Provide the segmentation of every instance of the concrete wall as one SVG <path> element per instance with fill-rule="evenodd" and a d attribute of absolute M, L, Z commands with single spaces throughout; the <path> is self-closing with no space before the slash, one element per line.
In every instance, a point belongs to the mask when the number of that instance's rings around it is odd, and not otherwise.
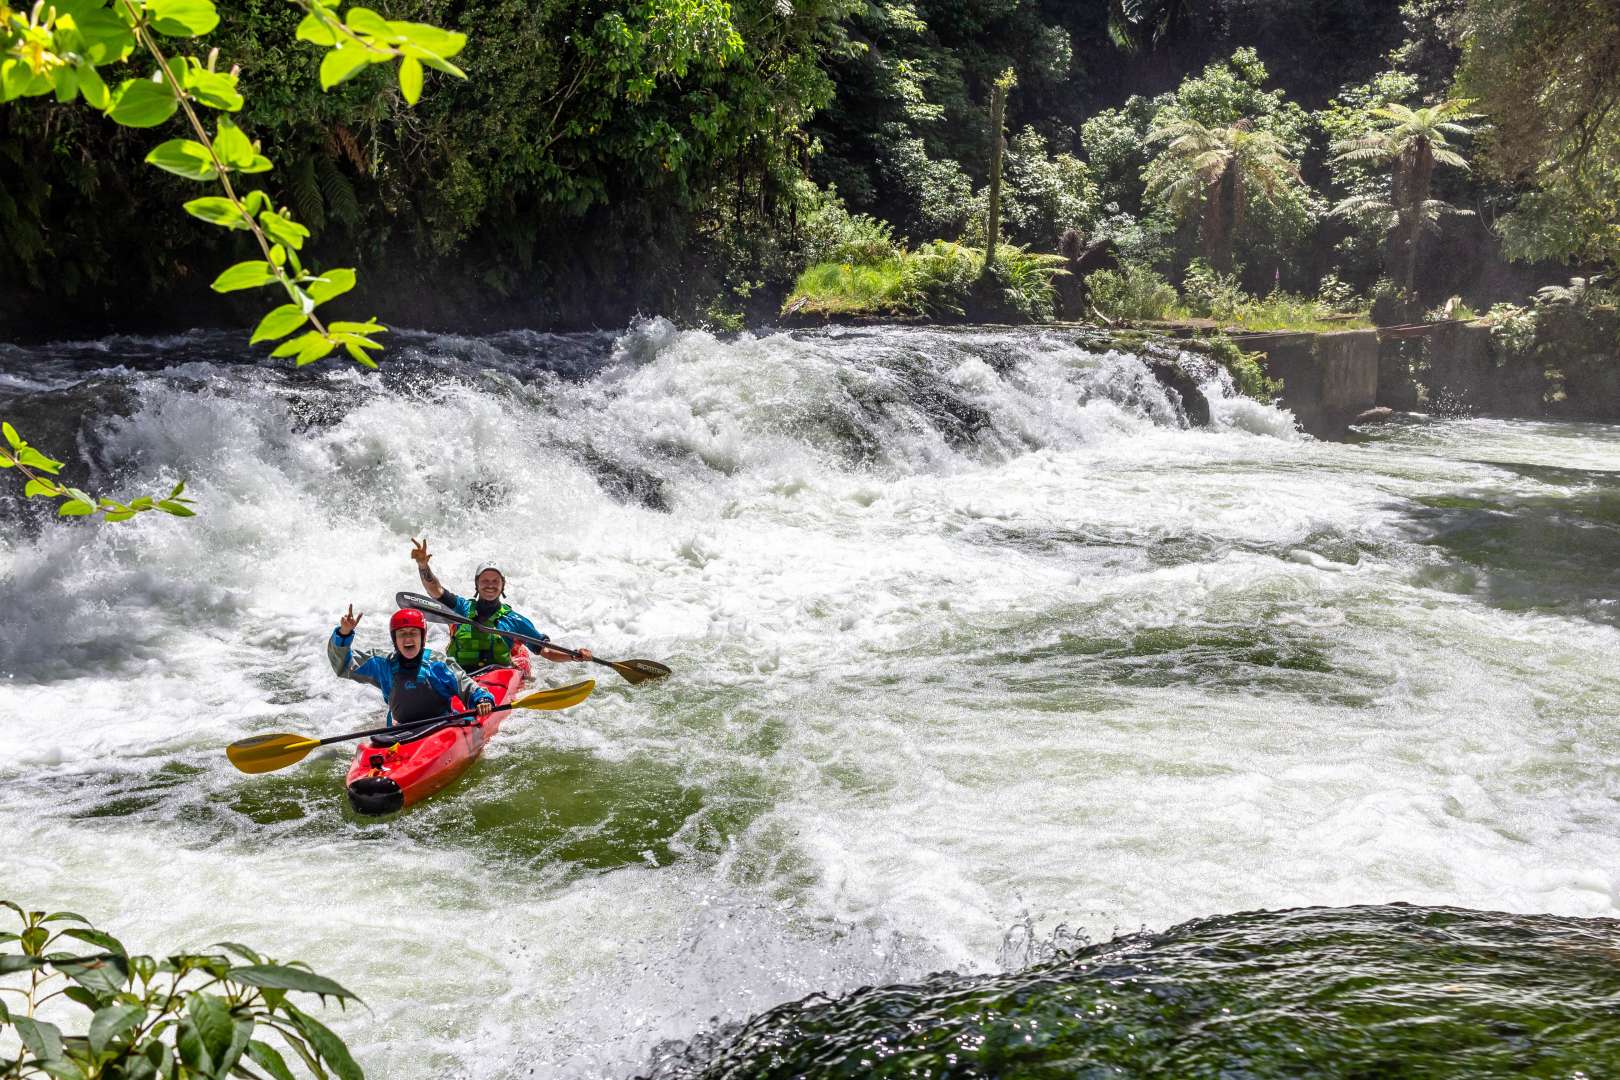
<path fill-rule="evenodd" d="M 1376 330 L 1356 330 L 1327 333 L 1234 334 L 1233 339 L 1244 351 L 1265 353 L 1264 367 L 1270 377 L 1284 380 L 1282 404 L 1293 412 L 1302 430 L 1320 438 L 1343 438 L 1352 419 L 1379 404 L 1379 344 Z"/>

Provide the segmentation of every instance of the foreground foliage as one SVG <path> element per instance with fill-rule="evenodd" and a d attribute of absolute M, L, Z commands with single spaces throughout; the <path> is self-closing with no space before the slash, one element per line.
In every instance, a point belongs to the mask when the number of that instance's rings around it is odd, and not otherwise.
<path fill-rule="evenodd" d="M 130 954 L 121 942 L 72 912 L 29 911 L 12 902 L 0 900 L 21 922 L 17 931 L 0 932 L 0 976 L 21 979 L 22 985 L 0 985 L 0 1033 L 9 1029 L 22 1048 L 15 1059 L 0 1058 L 0 1076 L 8 1080 L 45 1076 L 55 1080 L 176 1080 L 232 1077 L 291 1080 L 296 1076 L 285 1054 L 319 1080 L 363 1080 L 363 1073 L 338 1035 L 292 1002 L 294 993 L 345 1001 L 357 1000 L 350 990 L 299 965 L 280 965 L 247 946 L 227 942 L 211 947 L 214 951 L 157 957 Z M 54 1003 L 48 1014 L 79 1018 L 68 1030 L 42 1018 L 41 1007 Z M 69 1003 L 85 1012 L 63 1011 Z"/>

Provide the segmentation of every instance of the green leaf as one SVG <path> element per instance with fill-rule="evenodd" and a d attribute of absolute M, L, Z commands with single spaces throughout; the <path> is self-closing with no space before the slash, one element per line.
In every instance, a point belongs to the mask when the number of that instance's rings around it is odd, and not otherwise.
<path fill-rule="evenodd" d="M 13 426 L 8 422 L 0 423 L 0 430 L 10 445 L 15 450 L 20 450 L 27 445 L 22 439 Z"/>
<path fill-rule="evenodd" d="M 295 1080 L 282 1055 L 273 1047 L 261 1041 L 254 1040 L 249 1042 L 246 1050 L 248 1057 L 261 1067 L 274 1080 Z"/>
<path fill-rule="evenodd" d="M 388 41 L 394 37 L 394 30 L 387 21 L 374 11 L 363 7 L 351 7 L 345 14 L 344 20 L 347 26 L 355 32 Z"/>
<path fill-rule="evenodd" d="M 53 83 L 58 102 L 63 103 L 71 102 L 78 93 L 78 86 L 79 78 L 77 69 L 69 65 L 64 65 L 57 68 L 53 76 Z"/>
<path fill-rule="evenodd" d="M 407 103 L 414 106 L 419 100 L 422 88 L 423 78 L 422 64 L 417 58 L 407 55 L 401 59 L 398 70 L 398 78 L 400 89 Z"/>
<path fill-rule="evenodd" d="M 102 998 L 83 986 L 74 985 L 63 988 L 62 992 L 64 996 L 73 1001 L 93 1010 L 100 1008 L 103 1002 Z"/>
<path fill-rule="evenodd" d="M 323 303 L 352 289 L 357 281 L 354 269 L 340 268 L 325 271 L 314 281 L 305 286 L 307 293 L 316 304 Z"/>
<path fill-rule="evenodd" d="M 109 117 L 120 125 L 137 128 L 154 127 L 170 118 L 178 108 L 178 102 L 171 88 L 165 83 L 154 82 L 150 79 L 126 80 L 113 95 Z"/>
<path fill-rule="evenodd" d="M 310 236 L 310 230 L 303 225 L 274 211 L 265 211 L 259 215 L 259 222 L 271 239 L 284 247 L 296 250 L 301 248 L 304 239 Z"/>
<path fill-rule="evenodd" d="M 344 333 L 364 335 L 387 331 L 385 327 L 374 319 L 364 323 L 349 321 L 338 321 L 328 324 L 330 330 L 336 333 Z"/>
<path fill-rule="evenodd" d="M 0 954 L 0 975 L 10 974 L 22 971 L 29 971 L 45 966 L 46 961 L 39 957 L 7 953 L 9 954 Z"/>
<path fill-rule="evenodd" d="M 165 142 L 154 148 L 145 158 L 146 162 L 165 171 L 193 180 L 206 181 L 214 179 L 218 174 L 206 146 L 192 139 L 174 139 Z"/>
<path fill-rule="evenodd" d="M 125 58 L 132 50 L 135 44 L 134 35 L 129 25 L 112 10 L 104 6 L 98 6 L 94 9 L 74 15 L 75 27 L 84 44 L 82 52 L 88 63 L 81 65 L 80 75 L 82 84 L 95 65 L 111 63 Z"/>
<path fill-rule="evenodd" d="M 228 117 L 221 117 L 218 122 L 214 142 L 214 148 L 221 161 L 228 166 L 236 168 L 251 164 L 257 152 L 248 138 Z"/>
<path fill-rule="evenodd" d="M 60 1031 L 55 1025 L 23 1016 L 12 1017 L 12 1024 L 23 1044 L 31 1054 L 43 1061 L 53 1061 L 61 1059 L 63 1055 L 63 1046 Z"/>
<path fill-rule="evenodd" d="M 261 189 L 254 189 L 241 198 L 248 214 L 257 216 L 272 205 L 269 195 Z"/>
<path fill-rule="evenodd" d="M 357 45 L 339 46 L 326 54 L 320 68 L 320 82 L 324 91 L 347 80 L 372 61 L 368 50 Z"/>
<path fill-rule="evenodd" d="M 75 938 L 119 955 L 127 955 L 131 952 L 123 946 L 123 942 L 104 932 L 87 926 L 71 926 L 62 931 L 63 938 Z M 113 502 L 109 498 L 101 502 Z"/>
<path fill-rule="evenodd" d="M 90 920 L 74 912 L 63 911 L 52 913 L 44 917 L 41 921 L 43 923 L 58 921 L 74 921 L 88 925 L 90 924 Z"/>
<path fill-rule="evenodd" d="M 88 1034 L 91 1050 L 99 1056 L 111 1043 L 137 1027 L 147 1014 L 144 1006 L 131 1004 L 110 1006 L 97 1010 L 92 1018 Z"/>
<path fill-rule="evenodd" d="M 284 304 L 270 311 L 259 323 L 250 340 L 250 344 L 255 344 L 261 341 L 276 340 L 286 336 L 302 325 L 308 318 L 302 307 L 292 304 Z"/>
<path fill-rule="evenodd" d="M 185 480 L 177 482 L 177 483 L 168 496 L 171 500 L 178 497 L 185 491 Z"/>
<path fill-rule="evenodd" d="M 333 47 L 337 40 L 335 33 L 327 26 L 326 22 L 312 12 L 304 17 L 297 27 L 296 38 L 323 47 Z"/>
<path fill-rule="evenodd" d="M 246 164 L 237 167 L 237 171 L 244 174 L 254 174 L 269 171 L 273 168 L 272 162 L 266 157 L 261 154 L 255 153 L 251 161 Z"/>
<path fill-rule="evenodd" d="M 320 340 L 322 336 L 317 331 L 311 330 L 303 334 L 290 339 L 283 343 L 271 352 L 271 358 L 282 358 L 295 355 L 302 351 L 314 340 Z"/>
<path fill-rule="evenodd" d="M 286 1009 L 296 1025 L 322 1060 L 328 1064 L 341 1080 L 364 1080 L 364 1074 L 353 1059 L 344 1043 L 331 1031 L 312 1017 L 289 1004 Z"/>
<path fill-rule="evenodd" d="M 23 465 L 33 467 L 55 475 L 64 463 L 47 457 L 31 447 L 26 446 L 17 452 L 17 460 Z"/>
<path fill-rule="evenodd" d="M 30 479 L 24 489 L 24 497 L 31 497 L 41 496 L 46 497 L 55 497 L 61 489 L 51 482 L 37 479 Z"/>
<path fill-rule="evenodd" d="M 97 995 L 106 996 L 122 992 L 128 983 L 129 964 L 121 954 L 95 958 L 53 957 L 52 962 L 56 969 Z"/>
<path fill-rule="evenodd" d="M 39 956 L 51 933 L 45 928 L 38 926 L 31 926 L 20 935 L 20 939 L 23 950 L 31 956 Z"/>
<path fill-rule="evenodd" d="M 161 500 L 156 503 L 157 508 L 174 516 L 183 517 L 195 516 L 195 512 L 182 504 L 169 500 Z"/>
<path fill-rule="evenodd" d="M 166 36 L 191 38 L 204 35 L 212 31 L 219 24 L 219 17 L 212 0 L 147 0 L 146 9 L 153 28 Z"/>
<path fill-rule="evenodd" d="M 255 966 L 264 962 L 262 955 L 249 947 L 236 942 L 224 941 L 214 943 L 211 947 L 221 948 L 248 961 Z M 235 978 L 235 971 L 242 969 L 233 969 L 230 977 Z"/>
<path fill-rule="evenodd" d="M 99 110 L 105 110 L 109 103 L 110 94 L 106 85 L 96 68 L 90 63 L 86 62 L 79 67 L 78 87 L 79 93 L 90 106 Z"/>
<path fill-rule="evenodd" d="M 242 109 L 244 100 L 236 88 L 236 77 L 227 73 L 211 72 L 199 66 L 188 69 L 184 84 L 189 93 L 201 103 L 212 108 L 233 112 Z"/>
<path fill-rule="evenodd" d="M 317 361 L 330 354 L 336 347 L 336 342 L 318 335 L 318 340 L 308 343 L 298 354 L 295 361 L 295 366 L 301 367 Z"/>
<path fill-rule="evenodd" d="M 262 260 L 239 262 L 220 274 L 211 285 L 212 290 L 222 293 L 274 284 L 278 281 L 269 263 Z"/>
<path fill-rule="evenodd" d="M 453 56 L 462 50 L 468 40 L 465 34 L 446 30 L 427 24 L 402 21 L 391 21 L 389 25 L 394 34 L 408 43 L 442 58 Z"/>
<path fill-rule="evenodd" d="M 235 1024 L 228 1005 L 224 999 L 212 994 L 194 993 L 187 996 L 187 1009 L 202 1045 L 215 1072 L 222 1072 L 228 1068 L 227 1059 L 234 1036 Z"/>
<path fill-rule="evenodd" d="M 285 265 L 287 256 L 286 248 L 280 244 L 275 244 L 270 251 L 270 261 L 279 267 Z"/>
<path fill-rule="evenodd" d="M 72 927 L 62 931 L 63 936 L 71 937 L 97 946 L 108 952 L 123 956 L 127 955 L 127 951 L 120 941 L 111 935 L 101 931 L 86 927 Z M 111 500 L 102 500 L 106 502 Z"/>
<path fill-rule="evenodd" d="M 400 51 L 406 56 L 419 60 L 425 66 L 434 68 L 462 79 L 466 78 L 465 71 L 445 60 L 438 55 L 414 45 L 407 43 L 399 47 Z"/>
<path fill-rule="evenodd" d="M 251 227 L 235 203 L 228 198 L 217 196 L 208 196 L 188 201 L 184 205 L 184 209 L 193 216 L 210 223 L 234 230 L 247 230 Z"/>
<path fill-rule="evenodd" d="M 93 504 L 80 500 L 71 500 L 64 503 L 59 507 L 58 516 L 85 516 L 95 513 L 95 508 Z"/>

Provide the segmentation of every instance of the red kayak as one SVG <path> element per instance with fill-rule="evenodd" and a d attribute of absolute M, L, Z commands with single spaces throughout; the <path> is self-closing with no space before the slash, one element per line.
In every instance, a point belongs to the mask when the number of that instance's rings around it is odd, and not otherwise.
<path fill-rule="evenodd" d="M 392 813 L 418 802 L 452 783 L 472 765 L 508 713 L 496 712 L 485 718 L 446 722 L 404 732 L 402 739 L 385 734 L 360 743 L 345 783 L 350 803 L 359 814 L 372 816 Z M 497 706 L 515 697 L 530 667 L 527 653 L 520 647 L 513 650 L 514 667 L 488 668 L 473 678 L 493 695 Z M 463 711 L 468 707 L 456 696 L 448 711 Z"/>

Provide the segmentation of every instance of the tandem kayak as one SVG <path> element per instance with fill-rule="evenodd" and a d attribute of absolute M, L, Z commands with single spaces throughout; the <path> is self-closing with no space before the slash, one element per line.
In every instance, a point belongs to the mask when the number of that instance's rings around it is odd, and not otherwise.
<path fill-rule="evenodd" d="M 449 721 L 403 732 L 401 736 L 377 735 L 359 745 L 347 776 L 346 787 L 349 802 L 358 814 L 373 816 L 392 813 L 415 803 L 451 784 L 472 765 L 507 714 L 502 710 L 484 718 Z M 493 695 L 497 706 L 515 698 L 528 670 L 528 657 L 520 648 L 513 653 L 521 666 L 491 668 L 472 677 Z M 456 697 L 450 711 L 462 711 L 467 707 Z"/>

